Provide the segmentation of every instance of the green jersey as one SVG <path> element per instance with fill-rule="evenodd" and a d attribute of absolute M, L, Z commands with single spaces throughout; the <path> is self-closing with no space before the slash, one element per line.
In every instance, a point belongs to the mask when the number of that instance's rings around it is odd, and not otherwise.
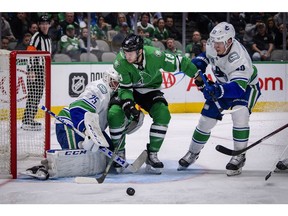
<path fill-rule="evenodd" d="M 144 94 L 148 92 L 161 89 L 162 80 L 162 76 L 161 69 L 168 72 L 182 71 L 183 72 L 190 77 L 194 77 L 197 70 L 196 66 L 186 57 L 177 56 L 172 54 L 163 52 L 156 48 L 148 46 L 144 46 L 143 51 L 143 63 L 142 67 L 138 65 L 128 63 L 126 59 L 123 50 L 119 52 L 114 62 L 114 69 L 119 73 L 122 78 L 120 81 L 120 84 L 118 94 L 121 99 L 133 99 L 133 94 L 132 90 L 136 90 L 140 93 Z"/>

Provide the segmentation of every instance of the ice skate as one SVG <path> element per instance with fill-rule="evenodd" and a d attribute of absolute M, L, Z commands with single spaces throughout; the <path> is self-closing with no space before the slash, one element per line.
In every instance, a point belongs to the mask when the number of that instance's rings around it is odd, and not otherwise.
<path fill-rule="evenodd" d="M 47 180 L 49 178 L 49 174 L 47 170 L 46 171 L 45 166 L 41 165 L 37 166 L 32 166 L 34 167 L 29 168 L 25 171 L 24 172 L 20 172 L 20 174 L 28 176 L 33 177 L 40 180 Z"/>
<path fill-rule="evenodd" d="M 276 166 L 277 169 L 275 170 L 276 172 L 279 171 L 283 171 L 288 169 L 288 158 L 286 159 L 285 159 L 281 161 L 278 162 Z"/>
<path fill-rule="evenodd" d="M 117 173 L 122 173 L 124 169 L 125 168 L 119 165 L 119 164 L 114 162 L 114 165 L 113 165 Z M 119 150 L 117 154 L 118 156 L 125 160 L 126 160 L 126 158 L 125 149 L 121 150 Z"/>
<path fill-rule="evenodd" d="M 226 170 L 227 170 L 226 172 L 227 176 L 231 176 L 238 175 L 242 173 L 242 168 L 245 164 L 246 159 L 245 154 L 239 154 L 241 155 L 234 156 L 231 158 L 229 162 L 226 166 Z"/>
<path fill-rule="evenodd" d="M 41 123 L 33 120 L 28 120 L 30 121 L 24 120 L 22 126 L 20 127 L 24 130 L 31 131 L 40 131 L 41 129 Z"/>
<path fill-rule="evenodd" d="M 162 162 L 158 159 L 157 154 L 157 152 L 149 152 L 148 150 L 148 155 L 146 161 L 146 165 L 145 170 L 147 173 L 160 174 L 162 173 L 162 170 L 164 166 Z"/>
<path fill-rule="evenodd" d="M 191 152 L 192 151 L 188 151 L 185 155 L 185 156 L 183 157 L 178 161 L 179 165 L 178 169 L 177 169 L 178 171 L 187 169 L 190 165 L 194 163 L 199 157 L 199 153 L 196 154 Z"/>

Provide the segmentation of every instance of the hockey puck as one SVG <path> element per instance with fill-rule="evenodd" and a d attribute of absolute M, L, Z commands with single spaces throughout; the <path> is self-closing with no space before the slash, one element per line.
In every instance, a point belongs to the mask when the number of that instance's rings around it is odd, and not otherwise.
<path fill-rule="evenodd" d="M 128 187 L 126 191 L 126 192 L 129 196 L 133 196 L 135 193 L 135 189 L 131 187 Z"/>

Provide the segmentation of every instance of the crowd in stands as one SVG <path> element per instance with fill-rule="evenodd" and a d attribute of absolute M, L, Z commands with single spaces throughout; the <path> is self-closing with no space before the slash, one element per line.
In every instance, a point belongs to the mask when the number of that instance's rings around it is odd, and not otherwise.
<path fill-rule="evenodd" d="M 72 61 L 80 61 L 80 54 L 89 52 L 96 56 L 99 61 L 102 61 L 102 55 L 106 52 L 112 52 L 115 54 L 120 50 L 121 44 L 125 37 L 131 32 L 135 32 L 143 37 L 145 45 L 154 46 L 159 47 L 163 51 L 175 53 L 179 55 L 185 55 L 191 59 L 195 57 L 205 50 L 206 41 L 212 28 L 218 23 L 224 21 L 228 21 L 234 26 L 236 33 L 236 37 L 247 49 L 253 61 L 270 61 L 272 51 L 283 49 L 283 30 L 287 32 L 288 22 L 288 12 L 286 22 L 283 18 L 284 13 L 262 13 L 258 12 L 252 13 L 187 13 L 186 24 L 186 34 L 185 47 L 182 46 L 182 21 L 176 25 L 176 21 L 181 13 L 115 13 L 91 13 L 90 26 L 88 26 L 88 13 L 78 13 L 68 12 L 66 13 L 48 13 L 51 20 L 51 26 L 49 30 L 49 35 L 52 39 L 53 57 L 57 54 L 64 54 L 69 56 Z M 39 16 L 44 13 L 27 13 L 1 13 L 1 49 L 16 50 L 25 50 L 27 47 L 32 36 L 38 29 L 37 21 Z M 286 49 L 288 44 L 288 37 L 286 32 Z M 90 41 L 88 41 L 89 31 L 90 29 Z M 103 41 L 107 43 L 105 47 Z"/>

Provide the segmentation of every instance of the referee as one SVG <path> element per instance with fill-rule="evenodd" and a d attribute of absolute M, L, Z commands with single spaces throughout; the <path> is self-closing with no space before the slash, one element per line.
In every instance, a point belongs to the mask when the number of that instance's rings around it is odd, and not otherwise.
<path fill-rule="evenodd" d="M 41 130 L 41 123 L 34 120 L 37 113 L 39 103 L 43 95 L 45 80 L 45 63 L 43 57 L 35 57 L 29 60 L 28 66 L 27 87 L 28 92 L 25 111 L 24 110 L 24 115 L 22 121 L 22 129 L 27 130 L 33 131 L 37 131 Z M 38 24 L 39 30 L 31 37 L 30 44 L 27 48 L 27 50 L 34 51 L 47 51 L 52 53 L 52 44 L 51 39 L 48 34 L 48 31 L 50 27 L 50 20 L 48 15 L 40 15 Z"/>

